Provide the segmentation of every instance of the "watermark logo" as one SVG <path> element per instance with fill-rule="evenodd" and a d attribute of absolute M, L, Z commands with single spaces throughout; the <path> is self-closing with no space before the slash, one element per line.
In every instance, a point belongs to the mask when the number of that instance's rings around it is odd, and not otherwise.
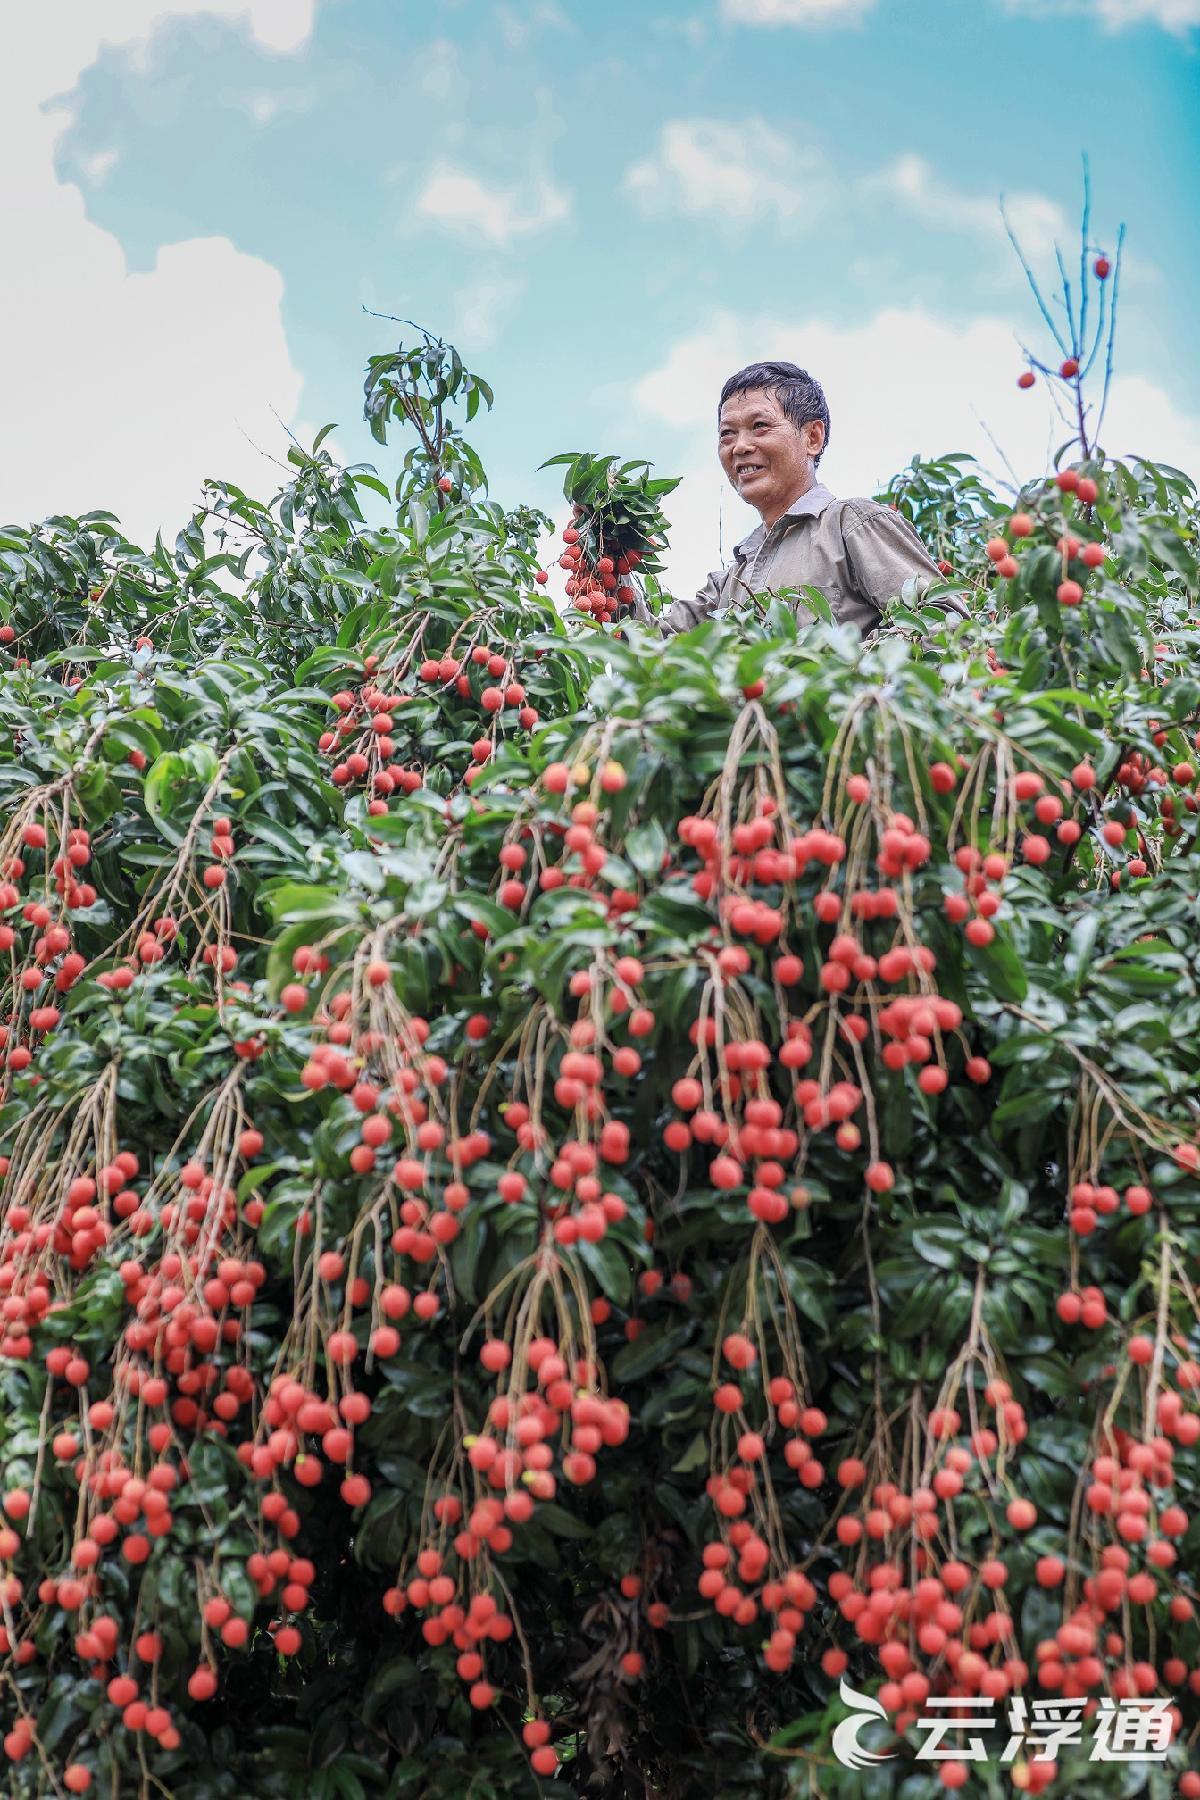
<path fill-rule="evenodd" d="M 916 1760 L 976 1762 L 995 1760 L 1007 1765 L 1018 1757 L 1030 1761 L 1053 1761 L 1064 1748 L 1083 1748 L 1084 1700 L 1011 1698 L 1003 1716 L 997 1716 L 997 1702 L 985 1696 L 930 1696 L 913 1726 L 924 1738 L 916 1753 Z M 1089 1762 L 1164 1761 L 1172 1738 L 1171 1701 L 1137 1696 L 1117 1700 L 1100 1698 L 1094 1718 Z M 875 1752 L 859 1744 L 859 1734 L 868 1724 L 889 1720 L 886 1710 L 877 1700 L 852 1688 L 843 1676 L 839 1695 L 850 1712 L 835 1728 L 831 1745 L 836 1759 L 845 1766 L 859 1770 L 895 1758 L 899 1750 Z M 1006 1724 L 1009 1732 L 1002 1748 L 999 1737 L 986 1742 L 984 1734 Z"/>
<path fill-rule="evenodd" d="M 852 1688 L 843 1676 L 840 1683 L 840 1694 L 843 1704 L 852 1709 L 851 1714 L 836 1726 L 832 1742 L 833 1751 L 839 1762 L 850 1768 L 861 1769 L 879 1764 L 896 1756 L 898 1751 L 875 1752 L 860 1746 L 857 1735 L 867 1725 L 877 1721 L 886 1721 L 888 1716 L 884 1707 L 875 1699 Z"/>

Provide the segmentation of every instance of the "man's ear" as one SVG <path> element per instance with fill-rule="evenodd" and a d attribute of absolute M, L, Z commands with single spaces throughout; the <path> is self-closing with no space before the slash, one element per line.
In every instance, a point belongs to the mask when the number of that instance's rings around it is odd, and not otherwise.
<path fill-rule="evenodd" d="M 807 454 L 812 457 L 818 456 L 824 447 L 825 437 L 825 427 L 822 420 L 811 420 L 806 423 L 804 430 Z"/>

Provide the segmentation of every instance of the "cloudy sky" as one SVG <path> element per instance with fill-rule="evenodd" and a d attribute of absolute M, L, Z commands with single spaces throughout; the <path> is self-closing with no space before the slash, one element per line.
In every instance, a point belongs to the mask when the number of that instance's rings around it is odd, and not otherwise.
<path fill-rule="evenodd" d="M 290 427 L 303 438 L 330 420 L 342 455 L 388 463 L 360 425 L 362 365 L 391 330 L 363 308 L 412 317 L 450 337 L 497 391 L 497 413 L 474 429 L 498 498 L 564 511 L 557 484 L 536 465 L 559 449 L 616 451 L 685 477 L 674 508 L 673 584 L 693 586 L 755 519 L 722 482 L 713 454 L 715 397 L 724 376 L 748 359 L 782 356 L 810 367 L 826 384 L 834 426 L 821 473 L 836 493 L 866 492 L 914 454 L 970 449 L 991 468 L 1039 473 L 1059 437 L 1041 390 L 1019 395 L 1020 341 L 1043 348 L 1036 312 L 998 218 L 1001 193 L 1034 265 L 1051 280 L 1055 241 L 1077 259 L 1081 152 L 1092 158 L 1095 245 L 1111 251 L 1119 221 L 1128 223 L 1128 259 L 1107 447 L 1200 467 L 1200 372 L 1192 321 L 1200 229 L 1193 193 L 1200 162 L 1200 0 L 438 0 L 48 0 L 9 19 L 0 142 L 6 264 L 1 285 L 0 518 L 17 520 L 106 506 L 140 539 L 179 527 L 206 474 L 270 493 Z"/>

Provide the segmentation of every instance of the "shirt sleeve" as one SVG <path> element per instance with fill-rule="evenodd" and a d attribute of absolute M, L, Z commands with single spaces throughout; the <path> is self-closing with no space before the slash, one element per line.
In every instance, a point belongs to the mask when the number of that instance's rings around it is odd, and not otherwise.
<path fill-rule="evenodd" d="M 888 601 L 899 595 L 917 601 L 930 586 L 942 577 L 911 523 L 900 514 L 880 504 L 856 509 L 845 518 L 843 536 L 851 568 L 861 592 L 881 611 Z"/>
<path fill-rule="evenodd" d="M 657 625 L 665 637 L 692 629 L 715 611 L 720 598 L 723 572 L 714 570 L 694 598 L 680 597 L 656 617 L 650 610 L 643 595 L 639 595 L 633 606 L 633 616 L 644 624 Z"/>

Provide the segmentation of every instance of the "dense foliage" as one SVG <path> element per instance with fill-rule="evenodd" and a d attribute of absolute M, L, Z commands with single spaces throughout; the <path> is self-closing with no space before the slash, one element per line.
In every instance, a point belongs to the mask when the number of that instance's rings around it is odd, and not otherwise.
<path fill-rule="evenodd" d="M 657 605 L 663 483 L 614 458 L 564 457 L 570 617 L 542 593 L 538 513 L 499 508 L 454 420 L 492 397 L 448 349 L 428 339 L 370 364 L 366 413 L 381 444 L 407 433 L 396 479 L 336 466 L 319 439 L 269 506 L 217 482 L 177 543 L 144 555 L 101 513 L 0 536 L 3 1023 L 0 1689 L 6 1794 L 233 1796 L 931 1796 L 947 1786 L 1122 1795 L 1184 1783 L 1200 1681 L 1194 1578 L 1200 1548 L 1196 848 L 1196 490 L 1173 469 L 1088 455 L 1004 502 L 962 458 L 912 463 L 889 493 L 922 530 L 971 617 L 895 608 L 870 644 L 827 623 L 801 631 L 779 598 L 669 641 L 618 617 L 637 583 Z M 999 1766 L 913 1762 L 913 1717 L 928 1694 L 1172 1696 L 1183 1728 L 1168 1766 L 1087 1763 L 1085 1748 Z M 864 1774 L 831 1760 L 842 1671 L 907 1733 L 900 1757 Z M 388 498 L 392 524 L 364 522 L 362 491 Z"/>

